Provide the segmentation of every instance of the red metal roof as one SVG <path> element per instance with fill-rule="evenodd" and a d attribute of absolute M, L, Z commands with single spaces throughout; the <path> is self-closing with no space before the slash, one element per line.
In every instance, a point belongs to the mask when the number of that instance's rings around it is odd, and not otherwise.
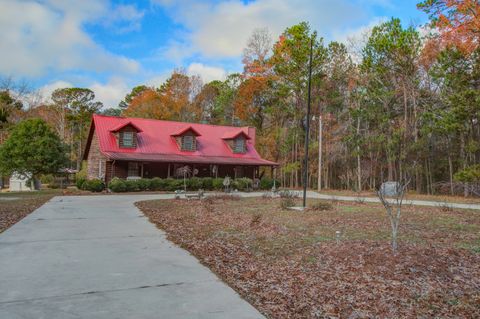
<path fill-rule="evenodd" d="M 191 126 L 193 125 L 188 125 L 176 132 L 174 132 L 170 135 L 173 136 L 178 136 L 182 135 L 187 132 L 189 131 L 193 132 L 196 136 L 201 136 L 201 135 L 195 128 Z"/>
<path fill-rule="evenodd" d="M 243 135 L 246 139 L 252 139 L 244 131 L 240 129 L 239 131 L 238 129 L 233 131 L 232 131 L 224 133 L 224 134 L 222 137 L 222 139 L 233 139 L 239 136 L 239 135 Z"/>
<path fill-rule="evenodd" d="M 117 132 L 123 128 L 127 126 L 131 126 L 137 130 L 137 132 L 142 132 L 142 129 L 140 128 L 130 121 L 129 122 L 123 123 L 121 123 L 115 127 L 109 130 L 112 132 Z"/>
<path fill-rule="evenodd" d="M 94 114 L 93 119 L 93 125 L 99 142 L 100 150 L 104 155 L 113 160 L 152 161 L 164 162 L 197 163 L 248 165 L 257 165 L 274 166 L 279 164 L 274 162 L 262 159 L 254 147 L 255 137 L 248 135 L 248 127 L 236 128 L 228 126 L 224 126 L 167 121 L 147 119 L 104 116 Z M 137 128 L 141 131 L 137 135 L 137 148 L 119 148 L 115 135 L 112 131 L 129 124 Z M 197 135 L 197 150 L 193 152 L 180 150 L 173 136 L 192 129 Z M 241 133 L 250 138 L 246 144 L 247 153 L 233 153 L 223 138 L 232 132 L 236 132 L 236 136 Z M 94 134 L 92 129 L 89 134 Z M 89 145 L 87 145 L 87 155 Z"/>

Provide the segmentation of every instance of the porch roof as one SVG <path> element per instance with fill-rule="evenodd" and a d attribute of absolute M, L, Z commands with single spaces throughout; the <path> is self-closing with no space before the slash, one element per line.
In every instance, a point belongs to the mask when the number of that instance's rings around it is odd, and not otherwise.
<path fill-rule="evenodd" d="M 136 153 L 110 152 L 104 152 L 104 155 L 111 160 L 139 161 L 156 162 L 183 163 L 210 164 L 237 165 L 247 165 L 270 166 L 278 166 L 277 163 L 259 158 L 247 158 L 243 157 L 241 158 L 217 156 L 202 156 L 194 155 L 190 156 L 186 155 L 166 154 Z"/>

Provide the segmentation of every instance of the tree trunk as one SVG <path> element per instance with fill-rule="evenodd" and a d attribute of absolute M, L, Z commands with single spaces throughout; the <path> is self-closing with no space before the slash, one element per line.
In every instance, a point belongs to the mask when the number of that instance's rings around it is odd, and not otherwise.
<path fill-rule="evenodd" d="M 450 194 L 453 195 L 454 195 L 453 180 L 453 165 L 452 160 L 450 152 L 448 156 L 449 172 L 449 176 L 450 190 Z"/>

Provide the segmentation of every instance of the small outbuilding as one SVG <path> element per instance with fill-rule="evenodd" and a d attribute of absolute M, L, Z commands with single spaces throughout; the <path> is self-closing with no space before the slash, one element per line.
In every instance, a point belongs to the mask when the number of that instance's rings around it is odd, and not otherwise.
<path fill-rule="evenodd" d="M 29 182 L 30 178 L 30 176 L 26 175 L 22 175 L 17 173 L 13 173 L 10 178 L 9 181 L 9 190 L 12 192 L 30 191 L 32 190 L 31 185 Z"/>

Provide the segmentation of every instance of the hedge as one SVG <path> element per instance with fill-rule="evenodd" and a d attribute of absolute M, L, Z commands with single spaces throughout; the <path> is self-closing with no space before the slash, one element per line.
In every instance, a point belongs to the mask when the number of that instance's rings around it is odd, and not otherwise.
<path fill-rule="evenodd" d="M 102 180 L 96 179 L 92 179 L 90 180 L 86 180 L 81 184 L 81 188 L 80 189 L 89 191 L 94 192 L 100 192 L 104 190 L 105 189 L 105 185 Z M 78 183 L 77 186 L 78 188 Z"/>
<path fill-rule="evenodd" d="M 150 190 L 148 191 L 169 191 L 184 190 L 184 181 L 182 178 L 178 179 L 168 178 L 164 179 L 158 178 L 148 179 L 126 180 L 118 178 L 113 178 L 107 187 L 113 192 L 133 192 Z M 196 191 L 200 189 L 207 190 L 223 190 L 223 178 L 214 178 L 208 177 L 202 178 L 195 177 L 184 180 L 188 191 Z M 232 180 L 231 188 L 241 191 L 251 190 L 253 183 L 251 179 L 247 178 L 241 178 Z M 267 179 L 262 179 L 260 182 L 260 189 L 268 190 L 272 188 L 273 184 L 273 180 Z M 277 182 L 277 187 L 279 186 Z"/>

